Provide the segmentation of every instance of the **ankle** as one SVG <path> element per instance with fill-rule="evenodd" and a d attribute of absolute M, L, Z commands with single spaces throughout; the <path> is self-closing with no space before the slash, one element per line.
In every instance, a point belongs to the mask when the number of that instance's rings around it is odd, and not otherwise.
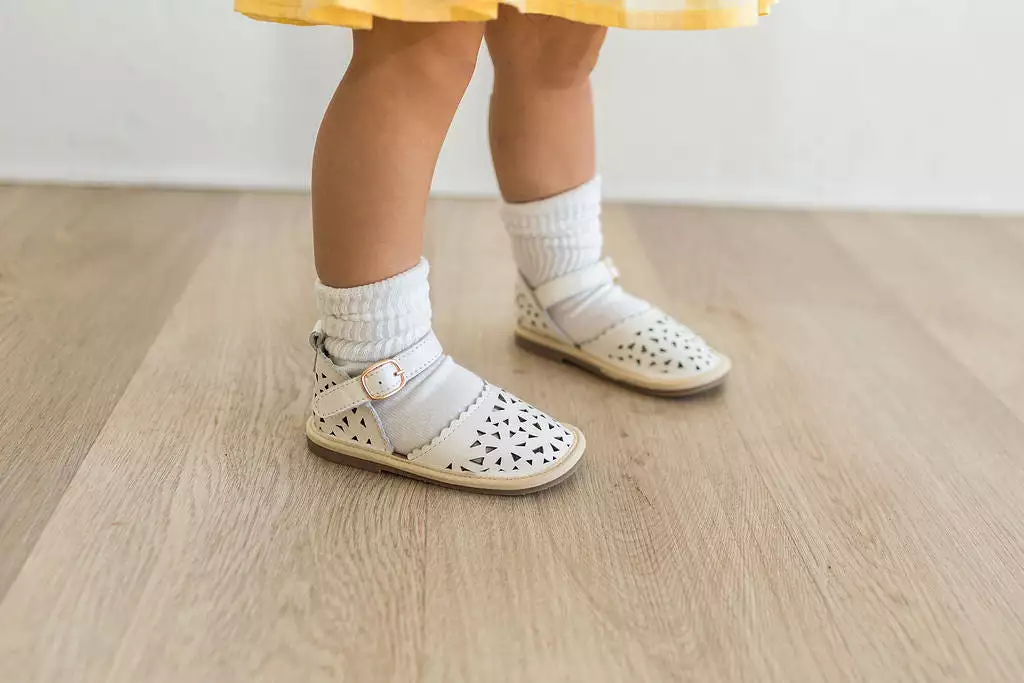
<path fill-rule="evenodd" d="M 367 285 L 343 289 L 327 287 L 318 281 L 315 286 L 317 303 L 326 337 L 325 348 L 334 362 L 341 366 L 365 364 L 391 357 L 413 345 L 431 331 L 431 313 L 428 282 L 429 266 L 423 258 L 415 267 L 385 280 Z"/>
<path fill-rule="evenodd" d="M 529 285 L 533 287 L 593 264 L 600 260 L 603 243 L 600 220 L 600 178 L 595 178 L 581 186 L 547 199 L 521 204 L 503 204 L 502 218 L 512 243 L 513 254 L 519 270 Z"/>
<path fill-rule="evenodd" d="M 323 347 L 335 367 L 350 378 L 357 378 L 370 364 L 406 353 L 423 341 L 432 338 L 428 277 L 429 265 L 424 259 L 414 268 L 377 283 L 345 289 L 330 288 L 318 282 L 316 286 L 316 298 L 322 321 Z M 471 372 L 455 364 L 450 357 L 442 355 L 427 366 L 402 368 L 410 373 L 409 380 L 392 394 L 373 401 L 372 407 L 396 452 L 407 454 L 437 436 L 460 412 L 465 410 L 483 392 L 484 382 Z"/>

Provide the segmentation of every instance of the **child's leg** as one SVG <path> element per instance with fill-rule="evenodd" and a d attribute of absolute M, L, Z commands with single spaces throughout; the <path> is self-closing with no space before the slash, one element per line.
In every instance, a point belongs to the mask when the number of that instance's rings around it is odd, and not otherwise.
<path fill-rule="evenodd" d="M 590 74 L 595 65 L 607 31 L 605 27 L 580 24 L 555 17 L 521 14 L 509 6 L 501 6 L 499 20 L 488 23 L 486 38 L 494 65 L 495 77 L 490 114 L 490 142 L 495 169 L 502 195 L 507 202 L 526 202 L 552 196 L 584 184 L 595 176 L 595 149 Z"/>
<path fill-rule="evenodd" d="M 316 393 L 306 431 L 318 454 L 367 467 L 378 467 L 457 486 L 502 492 L 535 490 L 563 480 L 574 468 L 583 452 L 582 436 L 483 380 L 445 355 L 432 333 L 427 263 L 420 258 L 424 215 L 432 174 L 445 134 L 473 71 L 483 32 L 483 24 L 410 24 L 377 20 L 372 31 L 356 32 L 353 60 L 327 111 L 317 141 L 313 173 L 314 247 L 319 279 L 315 290 L 323 329 L 312 337 L 317 350 Z"/>
<path fill-rule="evenodd" d="M 505 204 L 503 215 L 522 280 L 517 298 L 520 311 L 517 334 L 530 348 L 546 347 L 546 354 L 569 358 L 602 374 L 657 393 L 675 395 L 701 389 L 720 381 L 729 367 L 728 360 L 709 349 L 699 337 L 649 304 L 614 285 L 614 271 L 600 263 L 603 242 L 600 218 L 600 185 L 596 176 L 594 134 L 590 76 L 605 36 L 605 29 L 548 17 L 524 15 L 503 6 L 499 19 L 488 26 L 486 36 L 496 72 L 491 105 L 491 145 L 495 168 Z"/>
<path fill-rule="evenodd" d="M 499 19 L 489 24 L 485 38 L 494 63 L 495 78 L 490 115 L 491 148 L 497 177 L 506 206 L 504 216 L 510 232 L 517 264 L 531 287 L 599 262 L 602 250 L 599 189 L 594 181 L 596 171 L 593 108 L 590 80 L 607 28 L 571 22 L 560 18 L 524 14 L 503 6 Z M 623 318 L 643 310 L 647 305 L 617 290 L 592 301 L 587 310 L 571 317 L 562 313 L 578 309 L 573 302 L 564 302 L 549 312 L 560 327 L 577 342 L 592 338 Z"/>
<path fill-rule="evenodd" d="M 348 287 L 378 281 L 413 267 L 420 259 L 424 213 L 435 164 L 449 125 L 473 73 L 483 34 L 482 23 L 415 24 L 377 19 L 371 31 L 355 31 L 353 58 L 323 118 L 315 149 L 312 180 L 314 236 L 317 271 L 322 282 L 333 287 Z"/>

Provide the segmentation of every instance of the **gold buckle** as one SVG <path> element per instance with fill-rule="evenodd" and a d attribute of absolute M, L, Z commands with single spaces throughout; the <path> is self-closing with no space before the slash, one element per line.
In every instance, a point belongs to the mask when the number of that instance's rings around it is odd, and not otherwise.
<path fill-rule="evenodd" d="M 360 382 L 364 391 L 371 400 L 381 400 L 392 396 L 401 390 L 406 384 L 407 380 L 404 371 L 397 361 L 393 359 L 388 359 L 377 362 L 366 369 L 360 376 Z M 387 365 L 392 365 L 395 371 L 393 376 L 402 378 L 399 386 L 382 394 L 374 394 L 367 386 L 367 376 L 376 370 Z"/>

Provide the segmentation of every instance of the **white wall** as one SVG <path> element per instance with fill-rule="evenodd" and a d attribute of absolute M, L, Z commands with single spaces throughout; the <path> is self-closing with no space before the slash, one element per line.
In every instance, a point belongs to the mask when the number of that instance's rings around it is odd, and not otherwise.
<path fill-rule="evenodd" d="M 760 28 L 699 34 L 613 32 L 596 77 L 601 168 L 613 197 L 655 200 L 1024 212 L 1024 3 L 1014 0 L 969 3 L 957 0 L 786 0 Z M 332 28 L 302 29 L 255 23 L 230 12 L 231 0 L 31 0 L 0 0 L 0 178 L 198 185 L 303 187 L 318 117 L 348 57 L 347 32 Z M 475 194 L 495 192 L 485 144 L 485 110 L 491 73 L 484 60 L 453 128 L 434 183 L 440 193 Z"/>

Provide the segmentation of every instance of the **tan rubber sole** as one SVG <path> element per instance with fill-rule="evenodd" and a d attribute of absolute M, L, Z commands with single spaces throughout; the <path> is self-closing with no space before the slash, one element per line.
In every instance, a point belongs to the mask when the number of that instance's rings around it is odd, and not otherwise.
<path fill-rule="evenodd" d="M 515 333 L 515 341 L 518 346 L 529 352 L 554 361 L 572 365 L 619 384 L 646 394 L 659 397 L 676 398 L 690 396 L 708 391 L 723 384 L 731 368 L 731 362 L 728 357 L 722 356 L 722 362 L 711 372 L 689 378 L 682 382 L 670 383 L 646 382 L 615 367 L 604 363 L 576 348 L 525 330 L 519 327 Z"/>
<path fill-rule="evenodd" d="M 534 476 L 510 479 L 481 476 L 468 476 L 436 470 L 418 465 L 415 461 L 405 460 L 402 456 L 379 453 L 353 445 L 333 441 L 318 432 L 311 416 L 306 426 L 307 443 L 311 453 L 332 462 L 369 471 L 393 474 L 440 486 L 478 493 L 497 495 L 523 495 L 538 492 L 555 486 L 565 481 L 573 475 L 581 462 L 586 445 L 585 437 L 579 429 L 570 425 L 565 425 L 575 436 L 575 447 L 554 467 Z"/>

